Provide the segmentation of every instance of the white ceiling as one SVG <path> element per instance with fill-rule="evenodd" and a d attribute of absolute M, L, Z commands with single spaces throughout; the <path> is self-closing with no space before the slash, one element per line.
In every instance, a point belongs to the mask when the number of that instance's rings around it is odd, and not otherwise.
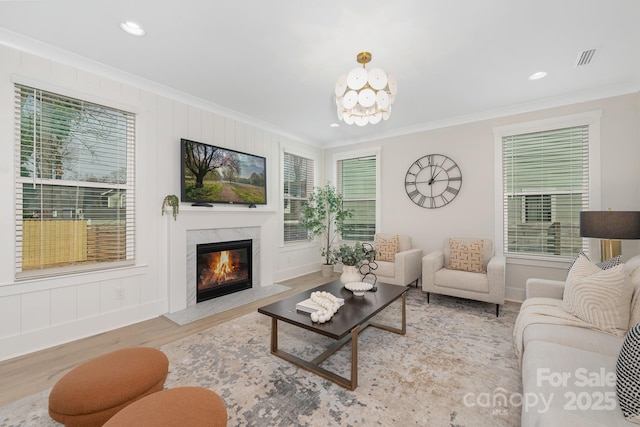
<path fill-rule="evenodd" d="M 640 90 L 640 0 L 324 0 L 237 0 L 233 1 L 197 0 L 51 0 L 47 1 L 0 1 L 0 42 L 59 59 L 65 57 L 92 69 L 102 69 L 97 63 L 109 66 L 109 75 L 119 75 L 169 93 L 181 92 L 200 99 L 216 112 L 253 122 L 303 141 L 324 147 L 352 141 L 363 141 L 446 125 Z M 374 125 L 328 127 L 337 120 L 333 97 L 334 86 L 338 76 L 357 66 L 356 53 L 367 50 L 374 55 L 369 67 L 379 67 L 397 76 L 400 89 L 390 119 Z M 123 20 L 139 22 L 148 33 L 142 38 L 130 36 L 118 27 Z M 575 63 L 581 51 L 596 48 L 597 52 L 591 64 L 576 68 Z M 528 75 L 541 70 L 549 73 L 545 79 L 529 82 Z M 78 59 L 67 52 L 92 60 Z"/>

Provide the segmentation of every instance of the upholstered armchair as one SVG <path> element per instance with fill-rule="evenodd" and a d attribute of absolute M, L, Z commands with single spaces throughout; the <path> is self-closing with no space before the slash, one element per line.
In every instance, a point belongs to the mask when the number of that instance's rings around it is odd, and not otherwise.
<path fill-rule="evenodd" d="M 407 235 L 376 233 L 374 240 L 374 245 L 377 253 L 375 261 L 378 267 L 374 272 L 378 282 L 404 286 L 414 283 L 417 285 L 421 274 L 421 269 L 422 249 L 412 247 L 411 237 Z"/>
<path fill-rule="evenodd" d="M 494 256 L 493 240 L 476 238 L 447 238 L 444 242 L 442 251 L 434 251 L 424 256 L 422 260 L 422 290 L 427 292 L 427 299 L 429 303 L 429 294 L 433 293 L 487 302 L 496 304 L 496 316 L 499 316 L 499 305 L 504 304 L 505 282 L 505 266 L 506 262 L 504 256 Z"/>

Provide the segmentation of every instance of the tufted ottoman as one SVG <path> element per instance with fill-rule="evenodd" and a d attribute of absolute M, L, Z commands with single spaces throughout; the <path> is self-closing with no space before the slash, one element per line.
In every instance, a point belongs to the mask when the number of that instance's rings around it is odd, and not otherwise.
<path fill-rule="evenodd" d="M 145 396 L 162 390 L 168 373 L 168 360 L 165 354 L 154 348 L 138 347 L 119 350 L 102 355 L 86 362 L 69 371 L 54 385 L 49 396 L 49 415 L 55 420 L 68 426 L 101 426 L 116 413 L 133 402 Z"/>
<path fill-rule="evenodd" d="M 213 391 L 200 387 L 177 387 L 179 388 L 168 389 L 148 396 L 128 406 L 114 416 L 106 423 L 104 427 L 129 427 L 133 426 L 166 427 L 182 426 L 197 427 L 225 427 L 227 423 L 227 413 L 225 405 L 220 396 Z"/>

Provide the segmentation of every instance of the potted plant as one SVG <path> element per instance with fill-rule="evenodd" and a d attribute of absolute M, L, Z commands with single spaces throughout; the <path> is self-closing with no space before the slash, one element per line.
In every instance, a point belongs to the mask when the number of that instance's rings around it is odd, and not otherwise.
<path fill-rule="evenodd" d="M 337 193 L 335 187 L 329 184 L 324 187 L 316 187 L 310 196 L 308 202 L 303 203 L 302 208 L 302 226 L 308 230 L 310 240 L 317 236 L 321 236 L 322 246 L 321 252 L 324 259 L 322 270 L 323 277 L 327 277 L 331 275 L 333 271 L 333 267 L 336 262 L 334 252 L 331 247 L 336 235 L 341 234 L 344 228 L 344 220 L 352 216 L 351 212 L 343 209 L 342 195 Z"/>
<path fill-rule="evenodd" d="M 180 204 L 178 197 L 175 195 L 167 195 L 164 199 L 161 208 L 162 215 L 164 215 L 164 212 L 165 208 L 170 207 L 172 208 L 172 214 L 174 218 L 174 220 L 177 220 L 177 216 L 179 212 L 179 202 Z"/>
<path fill-rule="evenodd" d="M 372 262 L 375 258 L 375 250 L 369 250 L 362 244 L 357 241 L 354 245 L 342 244 L 335 251 L 335 255 L 336 261 L 343 264 L 343 272 L 341 276 L 341 280 L 343 283 L 356 282 L 361 280 L 361 275 L 359 271 L 360 267 L 366 262 Z"/>

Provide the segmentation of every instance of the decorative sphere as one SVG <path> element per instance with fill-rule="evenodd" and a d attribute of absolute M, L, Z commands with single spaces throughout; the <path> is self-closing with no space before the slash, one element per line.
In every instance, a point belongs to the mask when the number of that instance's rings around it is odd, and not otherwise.
<path fill-rule="evenodd" d="M 313 322 L 318 322 L 319 318 L 317 313 L 315 311 L 313 314 L 312 312 L 310 316 L 312 321 Z"/>

